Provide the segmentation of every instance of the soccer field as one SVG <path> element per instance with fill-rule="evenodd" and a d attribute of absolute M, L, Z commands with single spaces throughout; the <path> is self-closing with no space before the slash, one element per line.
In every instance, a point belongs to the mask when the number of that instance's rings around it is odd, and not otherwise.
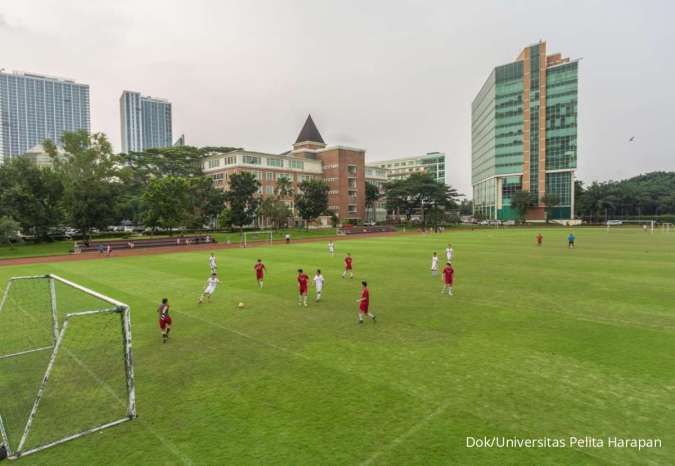
<path fill-rule="evenodd" d="M 545 229 L 543 247 L 535 246 L 536 229 L 487 230 L 338 240 L 335 258 L 328 255 L 326 241 L 244 249 L 216 250 L 221 281 L 211 304 L 196 305 L 209 273 L 207 252 L 142 256 L 0 268 L 0 285 L 13 275 L 54 273 L 130 304 L 132 312 L 138 419 L 20 460 L 17 464 L 67 465 L 239 464 L 330 465 L 561 464 L 671 464 L 675 455 L 675 234 L 630 230 L 577 229 L 577 249 L 567 250 L 566 229 Z M 441 295 L 440 277 L 430 277 L 431 252 L 442 256 L 449 241 L 455 248 L 455 296 Z M 468 448 L 467 438 L 564 439 L 566 448 Z M 295 273 L 300 266 L 311 276 L 320 267 L 326 279 L 322 302 L 314 305 L 311 285 L 309 309 L 298 307 Z M 162 344 L 155 311 L 162 297 L 169 297 L 174 325 L 169 343 Z M 356 324 L 361 279 L 369 281 L 371 308 L 379 321 Z M 623 448 L 607 445 L 610 438 L 661 439 L 662 448 Z M 268 268 L 264 289 L 257 289 L 253 267 L 259 257 Z M 354 258 L 355 279 L 341 279 L 342 259 L 348 251 Z M 604 439 L 604 447 L 570 445 L 570 437 Z M 81 410 L 97 409 L 82 402 Z"/>

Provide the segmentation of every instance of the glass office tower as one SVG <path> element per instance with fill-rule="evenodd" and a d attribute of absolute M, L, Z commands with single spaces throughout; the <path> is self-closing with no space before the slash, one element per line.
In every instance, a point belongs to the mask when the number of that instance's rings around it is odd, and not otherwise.
<path fill-rule="evenodd" d="M 90 105 L 89 86 L 72 80 L 22 72 L 0 72 L 0 161 L 21 155 L 48 138 L 59 145 L 61 136 L 65 131 L 90 130 Z"/>
<path fill-rule="evenodd" d="M 536 194 L 537 204 L 526 214 L 529 220 L 545 220 L 545 193 L 555 194 L 559 202 L 550 209 L 552 219 L 572 219 L 574 210 L 574 177 L 577 164 L 577 107 L 578 61 L 562 58 L 560 54 L 546 55 L 546 42 L 541 42 L 524 49 L 515 62 L 496 67 L 491 73 L 472 103 L 472 181 L 475 214 L 482 218 L 503 220 L 514 219 L 518 216 L 511 206 L 511 197 L 514 192 L 524 190 Z"/>

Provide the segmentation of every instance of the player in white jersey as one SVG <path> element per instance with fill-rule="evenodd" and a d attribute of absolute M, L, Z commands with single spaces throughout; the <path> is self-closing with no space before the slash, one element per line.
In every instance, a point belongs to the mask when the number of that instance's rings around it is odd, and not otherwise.
<path fill-rule="evenodd" d="M 209 266 L 212 274 L 218 273 L 217 272 L 217 265 L 216 258 L 213 252 L 210 256 L 209 259 Z"/>
<path fill-rule="evenodd" d="M 436 252 L 433 252 L 431 266 L 431 272 L 432 276 L 436 276 L 438 274 L 439 264 L 439 257 L 438 257 Z"/>
<path fill-rule="evenodd" d="M 203 292 L 199 299 L 199 304 L 201 304 L 206 297 L 207 302 L 210 302 L 212 294 L 215 292 L 219 280 L 216 273 L 212 273 L 207 282 L 206 287 Z"/>
<path fill-rule="evenodd" d="M 448 244 L 448 247 L 445 249 L 447 262 L 453 262 L 454 258 L 454 251 L 451 244 Z"/>
<path fill-rule="evenodd" d="M 334 256 L 335 250 L 335 245 L 334 241 L 329 241 L 328 244 L 328 250 L 330 255 L 333 256 Z"/>
<path fill-rule="evenodd" d="M 324 283 L 324 278 L 322 274 L 320 268 L 319 270 L 318 268 L 313 280 L 314 280 L 315 285 L 316 293 L 315 301 L 317 302 L 321 299 L 321 295 Z"/>

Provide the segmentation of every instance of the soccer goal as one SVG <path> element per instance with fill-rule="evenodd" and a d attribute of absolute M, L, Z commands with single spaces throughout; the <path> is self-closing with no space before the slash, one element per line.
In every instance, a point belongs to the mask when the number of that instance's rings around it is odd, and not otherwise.
<path fill-rule="evenodd" d="M 247 247 L 251 243 L 263 243 L 272 244 L 273 238 L 273 231 L 251 231 L 249 232 L 244 232 L 241 241 L 241 247 Z"/>
<path fill-rule="evenodd" d="M 662 232 L 666 233 L 670 233 L 672 230 L 672 226 L 674 226 L 670 223 L 663 223 L 662 222 L 661 227 Z"/>
<path fill-rule="evenodd" d="M 651 219 L 645 220 L 608 220 L 606 223 L 606 228 L 608 233 L 613 229 L 622 228 L 631 226 L 635 227 L 635 226 L 639 227 L 644 231 L 651 233 L 654 233 L 655 229 L 656 221 Z"/>
<path fill-rule="evenodd" d="M 9 459 L 16 459 L 136 418 L 136 409 L 129 305 L 55 275 L 50 275 L 15 277 L 8 281 L 0 302 L 0 440 Z"/>

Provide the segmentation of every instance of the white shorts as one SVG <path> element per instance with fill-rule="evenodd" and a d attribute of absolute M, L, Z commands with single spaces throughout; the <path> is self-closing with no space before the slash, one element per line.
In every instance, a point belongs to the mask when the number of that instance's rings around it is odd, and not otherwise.
<path fill-rule="evenodd" d="M 213 294 L 216 288 L 217 287 L 212 286 L 209 286 L 204 290 L 204 294 L 208 294 L 209 295 Z"/>
<path fill-rule="evenodd" d="M 321 293 L 322 291 L 323 286 L 317 286 L 316 289 L 316 293 Z"/>

